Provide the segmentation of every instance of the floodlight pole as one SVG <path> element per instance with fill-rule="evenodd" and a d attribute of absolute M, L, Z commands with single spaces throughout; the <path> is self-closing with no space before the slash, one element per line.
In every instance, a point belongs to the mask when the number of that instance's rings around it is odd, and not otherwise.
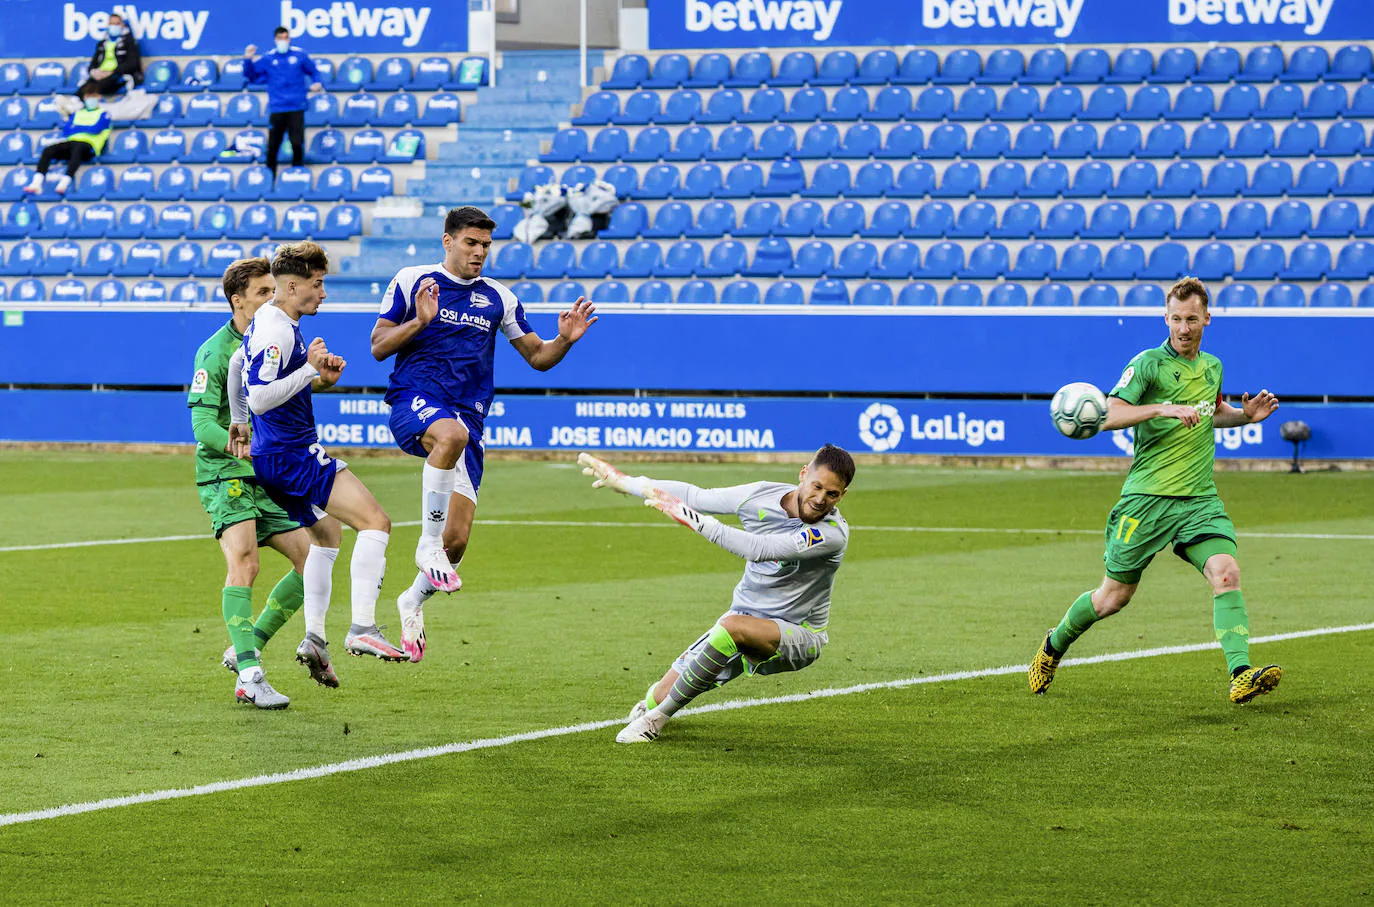
<path fill-rule="evenodd" d="M 497 23 L 496 0 L 487 0 L 490 13 L 490 23 L 491 39 L 489 49 L 489 60 L 488 71 L 489 85 L 495 88 L 497 84 L 496 65 L 496 35 Z"/>
<path fill-rule="evenodd" d="M 580 85 L 585 90 L 588 84 L 587 79 L 587 0 L 580 0 Z"/>

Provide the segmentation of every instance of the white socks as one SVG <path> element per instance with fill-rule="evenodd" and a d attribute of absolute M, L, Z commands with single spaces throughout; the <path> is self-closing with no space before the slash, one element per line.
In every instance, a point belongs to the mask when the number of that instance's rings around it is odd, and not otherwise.
<path fill-rule="evenodd" d="M 339 552 L 339 548 L 323 548 L 311 544 L 303 571 L 304 589 L 304 606 L 306 632 L 326 641 L 325 618 L 329 606 L 332 589 L 332 570 Z"/>
<path fill-rule="evenodd" d="M 370 627 L 376 624 L 375 609 L 385 571 L 385 552 L 390 534 L 379 530 L 362 530 L 358 532 L 350 566 L 352 615 L 352 624 L 361 627 Z"/>
<path fill-rule="evenodd" d="M 455 485 L 457 468 L 441 469 L 433 466 L 426 462 L 423 467 L 422 484 L 422 513 L 420 547 L 425 548 L 442 547 L 442 535 L 448 517 L 449 501 Z"/>

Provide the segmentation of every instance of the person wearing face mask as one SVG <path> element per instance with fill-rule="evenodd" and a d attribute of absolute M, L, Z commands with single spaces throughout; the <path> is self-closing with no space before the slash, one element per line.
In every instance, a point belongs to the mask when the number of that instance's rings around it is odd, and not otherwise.
<path fill-rule="evenodd" d="M 71 115 L 61 129 L 60 140 L 42 149 L 37 165 L 37 171 L 24 189 L 25 193 L 36 194 L 42 191 L 45 176 L 54 159 L 66 160 L 66 172 L 59 180 L 55 188 L 58 194 L 65 194 L 81 164 L 94 158 L 102 151 L 111 131 L 111 116 L 101 105 L 100 88 L 89 86 L 83 89 L 83 107 Z"/>
<path fill-rule="evenodd" d="M 132 78 L 134 85 L 141 84 L 143 78 L 141 57 L 137 42 L 121 16 L 111 12 L 105 34 L 95 33 L 96 43 L 90 62 L 88 78 L 76 92 L 78 96 L 84 96 L 89 88 L 94 88 L 99 94 L 107 96 L 115 94 L 124 88 L 126 76 Z"/>
<path fill-rule="evenodd" d="M 310 91 L 323 91 L 319 71 L 307 53 L 290 43 L 290 31 L 285 27 L 278 27 L 274 33 L 274 48 L 257 60 L 253 59 L 257 51 L 255 44 L 245 48 L 244 75 L 247 82 L 267 85 L 270 128 L 265 161 L 275 177 L 279 149 L 284 137 L 289 135 L 292 148 L 292 166 L 303 166 L 305 145 L 305 113 L 308 84 Z"/>

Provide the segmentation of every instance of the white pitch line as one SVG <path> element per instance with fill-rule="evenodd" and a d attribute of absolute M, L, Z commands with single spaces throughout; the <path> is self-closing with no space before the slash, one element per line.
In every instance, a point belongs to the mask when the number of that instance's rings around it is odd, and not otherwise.
<path fill-rule="evenodd" d="M 361 758 L 283 772 L 180 788 L 162 790 L 18 813 L 0 814 L 0 827 L 163 801 L 187 798 L 366 770 L 377 767 L 599 730 L 626 723 L 624 718 L 615 718 Z M 865 692 L 1020 673 L 1029 668 L 1022 664 L 822 689 L 800 694 L 726 701 L 683 709 L 679 714 L 690 715 L 807 701 Z M 1216 641 L 1063 659 L 1062 666 L 1097 664 L 1220 649 Z M 1374 622 L 1354 625 L 1304 630 L 1251 638 L 1252 645 L 1327 635 L 1374 630 Z"/>
<path fill-rule="evenodd" d="M 1099 536 L 1103 530 L 1065 528 L 961 527 L 855 525 L 853 529 L 865 532 L 884 532 L 958 534 L 1069 535 Z M 672 529 L 676 524 L 657 521 L 597 521 L 479 519 L 474 522 L 480 526 L 578 528 L 625 528 Z M 107 539 L 11 546 L 0 546 L 0 553 L 185 541 L 213 539 L 211 534 L 198 534 L 118 539 Z M 1242 532 L 1240 538 L 1304 540 L 1374 541 L 1374 534 L 1246 532 Z M 411 527 L 420 525 L 419 521 L 393 521 L 393 527 Z"/>

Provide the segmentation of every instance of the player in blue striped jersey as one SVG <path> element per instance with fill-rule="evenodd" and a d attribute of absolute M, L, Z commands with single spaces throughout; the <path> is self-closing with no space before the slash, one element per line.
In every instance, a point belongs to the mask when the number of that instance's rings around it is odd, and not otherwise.
<path fill-rule="evenodd" d="M 230 398 L 233 437 L 243 438 L 248 409 L 252 413 L 251 451 L 255 473 L 263 487 L 291 518 L 308 527 L 329 516 L 358 530 L 351 563 L 352 623 L 344 645 L 347 652 L 395 661 L 405 660 L 404 654 L 384 638 L 376 624 L 375 607 L 385 569 L 385 553 L 391 526 L 388 516 L 364 484 L 341 461 L 330 456 L 318 440 L 311 393 L 335 385 L 346 362 L 328 351 L 323 339 L 316 337 L 307 347 L 298 325 L 301 317 L 315 314 L 325 296 L 323 281 L 329 263 L 324 249 L 311 241 L 280 246 L 270 265 L 276 282 L 276 299 L 258 310 L 230 367 Z M 307 640 L 316 643 L 319 657 L 328 662 L 323 615 L 307 612 Z"/>
<path fill-rule="evenodd" d="M 498 330 L 532 367 L 543 372 L 557 365 L 596 320 L 594 305 L 582 298 L 559 315 L 557 337 L 543 341 L 530 327 L 521 304 L 506 286 L 481 275 L 496 224 L 478 207 L 450 209 L 444 223 L 442 263 L 403 268 L 388 286 L 371 339 L 371 351 L 378 361 L 397 355 L 385 400 L 391 407 L 390 428 L 400 449 L 425 459 L 422 477 L 422 531 L 416 553 L 417 579 L 397 601 L 402 615 L 402 645 L 412 661 L 420 661 L 426 648 L 422 608 L 434 591 L 456 591 L 462 584 L 455 569 L 467 550 L 483 469 L 483 431 L 494 393 L 493 365 Z"/>

